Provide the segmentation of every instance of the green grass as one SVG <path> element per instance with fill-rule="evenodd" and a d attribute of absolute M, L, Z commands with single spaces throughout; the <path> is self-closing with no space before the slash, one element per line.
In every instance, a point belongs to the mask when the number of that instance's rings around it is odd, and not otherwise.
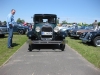
<path fill-rule="evenodd" d="M 70 47 L 74 49 L 79 53 L 86 59 L 91 63 L 95 65 L 96 67 L 100 68 L 100 47 L 95 47 L 91 44 L 92 45 L 87 44 L 83 44 L 81 40 L 77 39 L 73 39 L 69 37 L 65 38 L 68 40 L 68 43 L 67 43 Z"/>
<path fill-rule="evenodd" d="M 0 66 L 13 54 L 26 42 L 27 38 L 27 36 L 25 35 L 20 35 L 14 34 L 13 37 L 13 44 L 15 45 L 13 49 L 8 49 L 7 47 L 7 43 L 8 37 L 7 39 L 8 35 L 7 34 L 5 38 L 1 38 L 0 36 Z"/>

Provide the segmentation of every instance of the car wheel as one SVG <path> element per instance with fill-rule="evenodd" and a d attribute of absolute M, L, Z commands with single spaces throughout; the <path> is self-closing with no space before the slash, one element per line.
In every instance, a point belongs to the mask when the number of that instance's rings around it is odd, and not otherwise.
<path fill-rule="evenodd" d="M 99 47 L 100 47 L 100 36 L 96 36 L 98 37 L 94 38 L 93 42 L 94 46 Z"/>
<path fill-rule="evenodd" d="M 4 38 L 5 36 L 5 34 L 1 34 L 0 37 Z"/>
<path fill-rule="evenodd" d="M 18 33 L 22 35 L 23 33 L 24 35 L 24 30 L 19 30 Z"/>
<path fill-rule="evenodd" d="M 60 48 L 63 52 L 65 48 L 65 44 L 60 44 Z"/>
<path fill-rule="evenodd" d="M 5 34 L 3 34 L 2 37 L 5 37 Z"/>
<path fill-rule="evenodd" d="M 31 51 L 32 51 L 32 45 L 29 45 L 29 46 L 28 50 Z"/>

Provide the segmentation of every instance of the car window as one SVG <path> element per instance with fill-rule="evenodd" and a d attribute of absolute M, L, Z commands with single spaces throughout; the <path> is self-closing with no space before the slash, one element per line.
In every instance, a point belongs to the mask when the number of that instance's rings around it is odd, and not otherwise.
<path fill-rule="evenodd" d="M 81 29 L 85 29 L 86 27 L 85 26 L 81 26 L 80 30 Z"/>

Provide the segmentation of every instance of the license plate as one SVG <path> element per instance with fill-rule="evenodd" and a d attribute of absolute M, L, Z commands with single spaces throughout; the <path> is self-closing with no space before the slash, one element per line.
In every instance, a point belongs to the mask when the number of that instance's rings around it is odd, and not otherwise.
<path fill-rule="evenodd" d="M 52 35 L 52 32 L 42 32 L 42 35 Z"/>

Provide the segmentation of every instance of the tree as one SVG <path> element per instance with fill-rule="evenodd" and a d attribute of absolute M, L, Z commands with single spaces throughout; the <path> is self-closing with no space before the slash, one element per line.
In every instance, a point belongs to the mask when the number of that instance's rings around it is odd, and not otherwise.
<path fill-rule="evenodd" d="M 24 23 L 25 22 L 22 18 L 22 21 L 19 17 L 17 20 L 17 23 Z"/>
<path fill-rule="evenodd" d="M 67 24 L 66 20 L 65 20 L 61 22 L 63 23 L 61 24 Z"/>
<path fill-rule="evenodd" d="M 98 22 L 98 26 L 100 26 L 100 22 Z"/>
<path fill-rule="evenodd" d="M 2 22 L 0 20 L 0 25 L 2 25 Z"/>
<path fill-rule="evenodd" d="M 4 25 L 8 22 L 4 21 L 4 23 L 3 21 Z"/>
<path fill-rule="evenodd" d="M 59 24 L 59 20 L 60 18 L 57 19 L 57 24 Z"/>
<path fill-rule="evenodd" d="M 22 23 L 26 22 L 22 19 L 22 21 L 21 19 Z"/>

